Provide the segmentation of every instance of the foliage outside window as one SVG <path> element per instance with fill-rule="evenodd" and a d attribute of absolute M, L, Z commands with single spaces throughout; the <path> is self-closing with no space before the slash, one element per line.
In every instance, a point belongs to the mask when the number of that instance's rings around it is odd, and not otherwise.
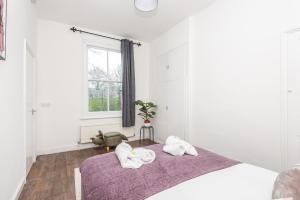
<path fill-rule="evenodd" d="M 121 54 L 117 51 L 104 49 L 93 47 L 88 47 L 88 99 L 89 97 L 88 106 L 89 112 L 102 112 L 121 111 L 122 82 Z"/>

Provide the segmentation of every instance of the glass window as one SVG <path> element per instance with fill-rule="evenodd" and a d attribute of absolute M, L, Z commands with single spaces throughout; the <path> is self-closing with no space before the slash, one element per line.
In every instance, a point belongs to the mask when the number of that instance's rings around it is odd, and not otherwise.
<path fill-rule="evenodd" d="M 89 97 L 88 106 L 89 112 L 100 112 L 121 111 L 122 84 L 122 75 L 121 60 L 121 56 L 120 52 L 93 47 L 88 47 L 88 93 Z"/>

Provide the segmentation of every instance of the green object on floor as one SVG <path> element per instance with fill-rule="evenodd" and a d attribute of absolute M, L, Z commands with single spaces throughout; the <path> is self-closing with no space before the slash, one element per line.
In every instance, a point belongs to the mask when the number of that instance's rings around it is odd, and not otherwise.
<path fill-rule="evenodd" d="M 91 139 L 94 144 L 99 146 L 103 146 L 104 145 L 103 134 L 100 130 L 99 133 L 96 137 L 92 138 Z"/>
<path fill-rule="evenodd" d="M 123 140 L 128 140 L 128 138 L 124 135 L 118 132 L 110 132 L 103 134 L 100 130 L 99 133 L 95 138 L 91 138 L 93 143 L 100 146 L 106 147 L 106 149 L 108 152 L 110 147 L 115 147 L 121 143 L 122 143 Z"/>

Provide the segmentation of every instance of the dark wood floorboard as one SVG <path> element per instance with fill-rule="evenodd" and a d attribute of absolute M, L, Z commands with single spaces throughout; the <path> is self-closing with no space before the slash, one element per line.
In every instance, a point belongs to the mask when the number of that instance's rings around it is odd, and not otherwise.
<path fill-rule="evenodd" d="M 97 155 L 107 153 L 103 148 L 92 148 L 83 150 L 60 153 L 56 154 L 39 156 L 29 172 L 26 183 L 20 196 L 19 200 L 75 200 L 74 169 L 74 168 L 78 168 L 83 161 L 90 157 Z M 134 147 L 139 147 L 146 146 L 154 144 L 151 140 L 145 140 L 140 143 L 137 141 L 130 142 L 128 143 Z"/>

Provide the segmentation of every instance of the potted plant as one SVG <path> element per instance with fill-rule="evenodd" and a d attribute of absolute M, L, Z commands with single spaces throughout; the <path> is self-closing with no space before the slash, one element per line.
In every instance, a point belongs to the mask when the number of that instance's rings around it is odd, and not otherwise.
<path fill-rule="evenodd" d="M 150 102 L 145 102 L 141 100 L 137 100 L 139 101 L 135 101 L 135 105 L 139 106 L 140 107 L 139 109 L 140 113 L 137 115 L 141 116 L 144 121 L 144 125 L 147 127 L 151 126 L 151 121 L 149 120 L 153 119 L 156 114 L 156 112 L 154 112 L 154 110 L 157 106 L 154 103 Z"/>

